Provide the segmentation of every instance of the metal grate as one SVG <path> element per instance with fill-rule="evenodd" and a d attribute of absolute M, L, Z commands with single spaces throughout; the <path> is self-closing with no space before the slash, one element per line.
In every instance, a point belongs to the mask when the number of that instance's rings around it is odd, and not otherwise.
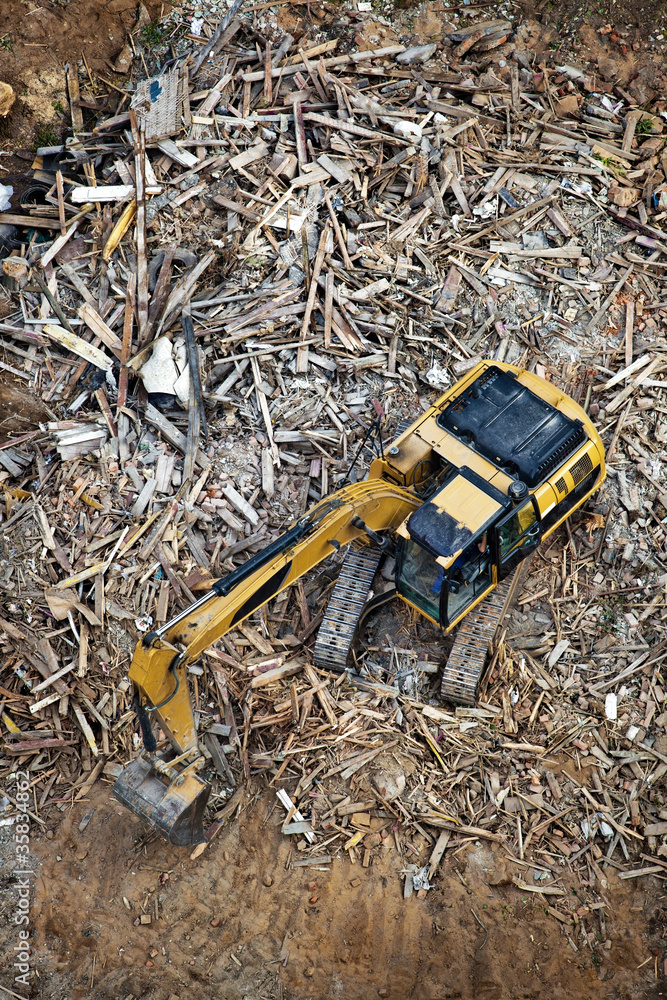
<path fill-rule="evenodd" d="M 541 463 L 538 469 L 539 480 L 541 481 L 545 478 L 560 465 L 563 460 L 579 445 L 583 443 L 584 435 L 583 429 L 580 425 L 567 438 L 545 461 Z"/>
<path fill-rule="evenodd" d="M 478 377 L 473 384 L 477 384 L 480 388 L 498 379 L 502 374 L 498 369 L 489 368 L 482 372 Z M 451 412 L 461 413 L 466 409 L 470 402 L 470 398 L 466 395 L 470 387 L 450 405 Z"/>
<path fill-rule="evenodd" d="M 555 486 L 559 493 L 565 494 L 567 491 L 566 483 L 563 477 L 560 477 L 556 482 Z"/>
<path fill-rule="evenodd" d="M 147 144 L 157 142 L 181 130 L 184 107 L 184 76 L 177 67 L 159 76 L 139 82 L 131 105 L 143 125 Z"/>
<path fill-rule="evenodd" d="M 575 486 L 579 484 L 593 469 L 593 465 L 588 452 L 579 459 L 574 464 L 569 471 L 573 479 Z"/>

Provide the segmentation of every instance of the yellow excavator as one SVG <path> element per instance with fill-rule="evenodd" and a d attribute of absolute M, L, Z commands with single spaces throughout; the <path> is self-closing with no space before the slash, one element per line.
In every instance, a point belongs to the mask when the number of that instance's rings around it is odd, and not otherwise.
<path fill-rule="evenodd" d="M 349 484 L 323 499 L 277 539 L 211 587 L 203 597 L 137 643 L 129 674 L 144 745 L 143 753 L 126 767 L 113 786 L 116 797 L 175 844 L 184 845 L 204 842 L 203 815 L 211 786 L 199 776 L 203 765 L 187 683 L 187 668 L 214 642 L 334 552 L 349 547 L 315 643 L 315 663 L 323 668 L 342 671 L 381 555 L 389 550 L 395 557 L 396 594 L 447 633 L 471 620 L 497 625 L 516 567 L 599 487 L 605 476 L 604 448 L 586 411 L 552 384 L 534 374 L 505 363 L 482 360 L 372 462 L 367 480 Z M 462 655 L 443 680 L 443 692 L 449 699 L 471 704 L 487 650 L 476 656 L 481 633 L 468 632 Z M 150 717 L 154 717 L 169 742 L 159 753 Z"/>

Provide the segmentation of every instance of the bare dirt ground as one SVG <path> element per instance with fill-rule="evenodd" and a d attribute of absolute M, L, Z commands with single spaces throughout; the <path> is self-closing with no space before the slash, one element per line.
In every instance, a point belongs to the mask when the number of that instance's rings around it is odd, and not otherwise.
<path fill-rule="evenodd" d="M 9 117 L 0 120 L 0 145 L 4 152 L 20 152 L 19 161 L 10 161 L 15 169 L 22 160 L 32 161 L 35 145 L 50 145 L 60 142 L 68 121 L 66 111 L 68 105 L 64 66 L 85 57 L 91 72 L 107 75 L 113 70 L 114 61 L 142 15 L 135 0 L 111 0 L 106 4 L 93 0 L 0 0 L 0 79 L 12 86 L 16 95 L 16 102 Z M 149 22 L 171 7 L 152 0 L 145 0 L 143 20 Z"/>
<path fill-rule="evenodd" d="M 541 895 L 520 891 L 510 883 L 515 871 L 500 846 L 471 844 L 445 864 L 426 899 L 402 899 L 403 859 L 389 843 L 369 869 L 338 857 L 328 870 L 293 867 L 292 845 L 282 834 L 273 791 L 259 786 L 243 790 L 239 811 L 203 856 L 191 861 L 188 851 L 167 846 L 113 800 L 107 783 L 97 785 L 85 800 L 50 815 L 45 830 L 33 829 L 31 864 L 37 874 L 31 912 L 36 983 L 23 995 L 51 1000 L 124 998 L 237 1000 L 382 997 L 427 1000 L 520 1000 L 549 996 L 556 1000 L 652 1000 L 667 992 L 662 956 L 667 914 L 662 880 L 620 881 L 612 873 L 602 895 L 609 905 L 580 915 L 592 937 L 602 944 L 600 960 L 580 944 L 576 952 Z M 66 127 L 63 64 L 85 52 L 91 70 L 106 75 L 138 17 L 135 2 L 74 0 L 66 5 L 0 0 L 2 28 L 11 45 L 0 45 L 0 77 L 13 85 L 19 97 L 14 115 L 0 125 L 0 142 L 30 159 L 37 143 Z M 593 62 L 624 86 L 654 89 L 661 70 L 661 26 L 667 3 L 593 4 L 543 2 L 523 4 L 540 51 Z M 420 38 L 437 36 L 444 14 L 435 6 L 401 14 L 400 34 Z M 12 857 L 5 851 L 1 875 L 0 924 L 8 955 L 14 943 L 10 904 Z M 291 27 L 311 28 L 311 14 L 303 7 L 283 15 Z M 13 987 L 12 958 L 2 957 L 3 995 Z M 574 895 L 579 889 L 564 876 L 563 886 Z M 160 5 L 148 3 L 150 17 L 160 15 Z M 425 843 L 420 860 L 424 864 L 430 852 Z"/>
<path fill-rule="evenodd" d="M 565 0 L 559 3 L 552 0 L 520 0 L 520 7 L 525 17 L 539 27 L 545 47 L 557 63 L 573 58 L 583 66 L 592 68 L 604 82 L 625 88 L 642 104 L 664 89 L 661 82 L 665 69 L 664 59 L 667 16 L 667 2 L 663 0 L 639 0 L 635 4 L 622 0 Z"/>
<path fill-rule="evenodd" d="M 47 1000 L 141 998 L 160 1000 L 176 997 L 262 1000 L 342 997 L 351 1000 L 379 997 L 430 1000 L 535 1000 L 548 994 L 556 1000 L 648 1000 L 663 995 L 654 978 L 654 956 L 662 934 L 663 914 L 657 886 L 638 892 L 628 883 L 611 881 L 603 920 L 599 911 L 590 913 L 591 934 L 604 933 L 610 943 L 599 966 L 585 949 L 574 952 L 545 908 L 544 898 L 509 885 L 513 869 L 500 845 L 472 845 L 447 864 L 427 898 L 403 900 L 400 873 L 404 863 L 390 847 L 367 869 L 338 858 L 329 871 L 293 867 L 290 843 L 280 832 L 281 819 L 272 794 L 247 795 L 239 820 L 230 823 L 211 849 L 195 861 L 155 837 L 146 840 L 146 828 L 110 797 L 108 786 L 98 786 L 87 801 L 75 805 L 54 828 L 53 840 L 37 837 L 33 845 L 37 875 L 33 915 L 38 986 L 32 995 Z M 93 811 L 82 833 L 78 825 Z M 141 914 L 151 917 L 150 924 L 140 924 Z"/>

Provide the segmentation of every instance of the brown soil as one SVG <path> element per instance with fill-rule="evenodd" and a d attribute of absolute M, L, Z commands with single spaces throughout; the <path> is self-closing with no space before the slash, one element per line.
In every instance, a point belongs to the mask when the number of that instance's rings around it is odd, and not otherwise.
<path fill-rule="evenodd" d="M 612 26 L 619 32 L 626 33 L 630 41 L 645 40 L 660 33 L 667 18 L 667 0 L 558 0 L 519 0 L 519 5 L 525 16 L 540 21 L 544 25 L 557 27 L 565 37 L 574 35 L 581 25 L 588 25 L 596 28 L 606 25 Z"/>
<path fill-rule="evenodd" d="M 507 44 L 487 54 L 484 59 L 496 64 L 520 49 L 536 67 L 571 63 L 590 71 L 600 90 L 608 92 L 619 86 L 641 105 L 664 96 L 667 85 L 667 0 L 549 0 L 520 0 L 509 10 L 494 11 L 492 5 L 481 7 L 450 3 L 448 8 L 438 3 L 416 3 L 412 0 L 393 0 L 384 4 L 379 0 L 373 8 L 385 16 L 381 22 L 365 15 L 351 18 L 356 41 L 370 47 L 401 42 L 411 44 L 435 41 L 448 46 L 447 33 L 456 27 L 450 16 L 456 11 L 461 19 L 456 25 L 507 14 L 516 27 Z M 319 30 L 329 37 L 340 36 L 336 7 L 326 2 L 321 9 L 316 5 L 283 6 L 277 14 L 278 23 L 297 38 L 304 36 L 314 39 Z M 389 14 L 391 27 L 385 22 Z"/>
<path fill-rule="evenodd" d="M 64 68 L 67 63 L 81 63 L 83 53 L 92 72 L 109 76 L 114 61 L 137 22 L 140 4 L 135 0 L 112 0 L 108 3 L 90 0 L 0 0 L 0 79 L 13 87 L 17 98 L 10 115 L 0 121 L 0 143 L 4 150 L 23 150 L 26 156 L 33 153 L 36 145 L 50 144 L 49 139 L 60 142 L 69 121 Z M 144 0 L 150 18 L 158 17 L 161 11 L 171 7 L 154 0 Z M 115 104 L 119 95 L 113 90 Z M 122 78 L 115 82 L 122 87 Z"/>
<path fill-rule="evenodd" d="M 391 845 L 382 849 L 369 869 L 339 857 L 328 870 L 294 867 L 291 843 L 279 832 L 283 813 L 270 790 L 252 800 L 200 858 L 192 862 L 182 849 L 171 848 L 157 838 L 145 840 L 146 828 L 110 797 L 108 788 L 98 786 L 89 799 L 68 809 L 52 840 L 34 838 L 36 892 L 32 912 L 38 997 L 107 1000 L 129 997 L 162 1000 L 172 997 L 266 1000 L 344 997 L 349 1000 L 377 997 L 428 1000 L 515 1000 L 549 996 L 556 1000 L 647 1000 L 662 995 L 656 984 L 652 945 L 658 943 L 663 921 L 657 884 L 645 879 L 642 893 L 612 877 L 603 911 L 581 913 L 582 925 L 593 941 L 601 935 L 610 942 L 597 966 L 579 930 L 575 951 L 555 920 L 545 912 L 548 898 L 517 889 L 508 882 L 517 873 L 531 883 L 531 870 L 511 865 L 499 845 L 471 844 L 448 863 L 425 899 L 403 899 L 401 873 L 403 863 Z M 92 809 L 94 814 L 81 833 L 78 824 Z M 564 874 L 561 885 L 570 893 L 577 891 Z M 642 935 L 649 920 L 654 931 L 648 940 Z M 416 863 L 425 863 L 430 849 L 425 847 Z M 142 912 L 152 917 L 149 925 L 139 923 Z M 11 895 L 11 883 L 5 880 L 5 902 Z"/>
<path fill-rule="evenodd" d="M 664 94 L 667 44 L 667 0 L 561 0 L 519 0 L 522 11 L 541 35 L 542 45 L 537 48 L 556 65 L 566 62 L 573 62 L 592 71 L 600 82 L 600 89 L 622 88 L 641 105 Z M 534 48 L 534 37 L 528 43 Z"/>

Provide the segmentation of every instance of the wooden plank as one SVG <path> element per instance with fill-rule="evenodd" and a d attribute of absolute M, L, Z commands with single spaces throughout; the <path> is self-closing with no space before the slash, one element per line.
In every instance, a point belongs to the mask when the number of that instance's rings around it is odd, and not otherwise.
<path fill-rule="evenodd" d="M 44 334 L 61 345 L 102 370 L 109 371 L 113 363 L 113 359 L 78 336 L 56 325 L 47 323 L 43 329 Z"/>
<path fill-rule="evenodd" d="M 134 160 L 136 195 L 136 208 L 137 300 L 137 317 L 138 339 L 139 347 L 145 342 L 146 330 L 148 318 L 148 280 L 146 238 L 146 224 L 145 137 L 142 123 L 138 122 L 135 112 L 131 109 L 130 116 L 134 146 Z"/>
<path fill-rule="evenodd" d="M 253 527 L 257 526 L 259 522 L 259 515 L 231 484 L 222 484 L 221 491 L 226 498 L 232 505 L 237 510 L 248 520 Z"/>
<path fill-rule="evenodd" d="M 110 328 L 95 309 L 87 302 L 79 308 L 78 313 L 79 316 L 104 344 L 119 356 L 122 347 L 122 343 L 120 339 Z"/>
<path fill-rule="evenodd" d="M 60 223 L 57 218 L 35 215 L 24 215 L 4 212 L 6 213 L 0 213 L 0 224 L 3 224 L 28 228 L 37 228 L 60 229 Z"/>
<path fill-rule="evenodd" d="M 353 181 L 352 174 L 344 167 L 330 158 L 327 154 L 323 154 L 318 157 L 317 162 L 337 181 L 342 184 Z"/>
<path fill-rule="evenodd" d="M 229 166 L 234 170 L 248 166 L 267 156 L 269 152 L 269 148 L 265 142 L 258 142 L 230 159 Z"/>
<path fill-rule="evenodd" d="M 83 116 L 80 104 L 80 93 L 77 64 L 76 60 L 72 63 L 67 64 L 65 68 L 68 93 L 70 104 L 70 108 L 72 127 L 74 134 L 82 132 L 84 127 Z"/>
<path fill-rule="evenodd" d="M 303 668 L 303 664 L 292 660 L 280 666 L 254 676 L 250 682 L 250 687 L 255 690 L 285 678 L 293 676 L 300 672 Z"/>
<path fill-rule="evenodd" d="M 326 248 L 331 230 L 330 224 L 327 220 L 321 233 L 312 273 L 307 301 L 301 328 L 301 342 L 306 339 L 309 331 L 310 321 L 317 291 L 317 283 L 324 260 Z M 305 344 L 299 347 L 297 355 L 296 370 L 301 373 L 308 372 L 308 348 Z"/>
<path fill-rule="evenodd" d="M 443 829 L 440 833 L 429 859 L 429 879 L 433 878 L 443 857 L 451 836 L 451 830 Z"/>
<path fill-rule="evenodd" d="M 51 246 L 39 260 L 40 267 L 45 268 L 57 255 L 63 248 L 78 229 L 80 224 L 81 220 L 76 220 L 59 238 L 55 240 Z"/>
<path fill-rule="evenodd" d="M 349 65 L 397 54 L 405 50 L 405 46 L 399 45 L 391 45 L 376 49 L 364 50 L 347 55 L 332 57 L 322 60 L 324 66 L 328 69 L 332 67 Z M 282 76 L 286 77 L 308 69 L 301 60 L 286 67 L 273 67 L 271 76 L 275 78 Z M 242 78 L 244 82 L 253 82 L 264 81 L 264 70 L 259 71 L 252 71 L 244 73 Z M 312 49 L 306 51 L 307 55 L 312 56 L 316 53 Z"/>

